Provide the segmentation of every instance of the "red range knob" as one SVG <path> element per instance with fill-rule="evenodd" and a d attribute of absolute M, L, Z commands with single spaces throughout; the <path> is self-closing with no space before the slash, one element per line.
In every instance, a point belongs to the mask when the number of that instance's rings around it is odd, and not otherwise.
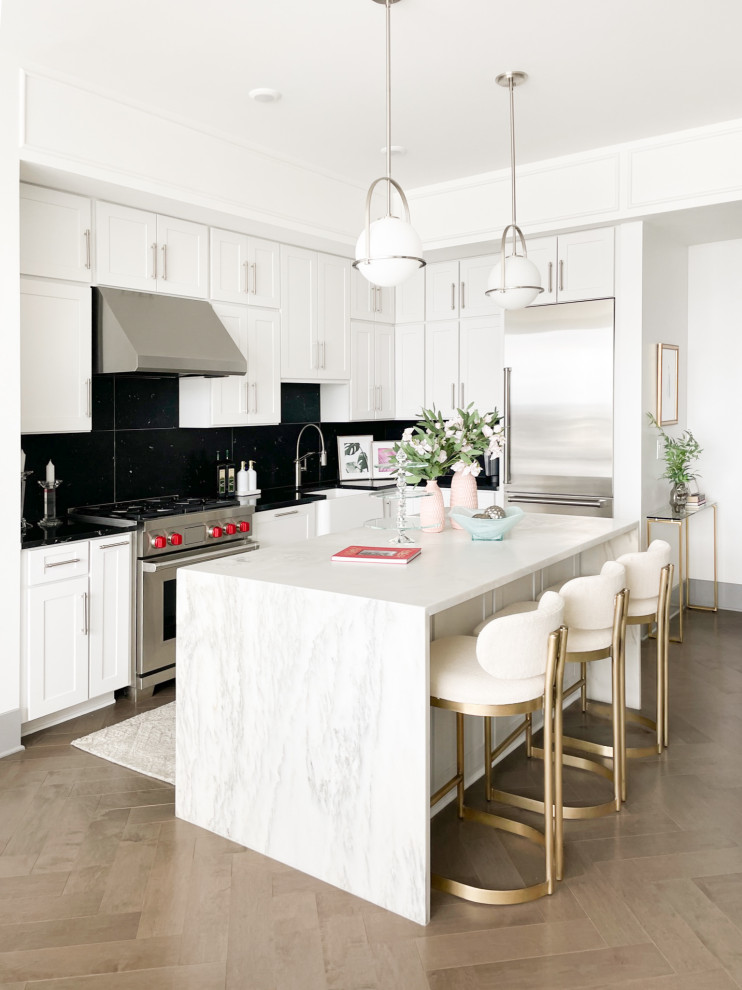
<path fill-rule="evenodd" d="M 183 542 L 183 536 L 177 532 L 170 534 L 169 539 L 169 543 L 174 546 L 180 546 Z"/>
<path fill-rule="evenodd" d="M 223 530 L 221 526 L 216 525 L 208 528 L 208 535 L 213 538 L 221 538 L 223 534 Z"/>
<path fill-rule="evenodd" d="M 237 526 L 233 523 L 227 523 L 225 526 L 225 531 L 226 535 L 234 535 L 237 531 Z"/>
<path fill-rule="evenodd" d="M 238 523 L 239 531 L 242 532 L 250 532 L 250 523 L 247 521 L 241 521 Z"/>
<path fill-rule="evenodd" d="M 151 546 L 156 549 L 161 549 L 165 548 L 167 544 L 167 540 L 165 536 L 161 535 L 151 536 L 150 540 Z"/>

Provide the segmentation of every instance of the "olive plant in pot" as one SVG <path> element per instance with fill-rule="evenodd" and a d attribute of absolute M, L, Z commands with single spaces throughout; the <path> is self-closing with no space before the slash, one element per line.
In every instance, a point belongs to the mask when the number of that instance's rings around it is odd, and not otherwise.
<path fill-rule="evenodd" d="M 674 511 L 678 512 L 685 507 L 690 490 L 689 485 L 698 475 L 691 467 L 703 451 L 690 430 L 685 430 L 677 437 L 671 437 L 661 428 L 653 415 L 648 413 L 648 418 L 660 435 L 664 448 L 665 472 L 661 477 L 671 481 L 670 504 Z"/>

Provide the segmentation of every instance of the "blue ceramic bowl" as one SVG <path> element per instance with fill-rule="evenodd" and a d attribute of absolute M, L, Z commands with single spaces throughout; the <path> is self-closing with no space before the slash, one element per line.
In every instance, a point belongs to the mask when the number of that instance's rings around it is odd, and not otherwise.
<path fill-rule="evenodd" d="M 449 518 L 455 518 L 458 523 L 471 534 L 472 540 L 493 541 L 502 541 L 504 535 L 518 523 L 524 514 L 523 510 L 515 507 L 507 508 L 505 518 L 486 519 L 474 518 L 475 514 L 483 511 L 479 509 L 472 509 L 456 506 L 450 510 Z"/>

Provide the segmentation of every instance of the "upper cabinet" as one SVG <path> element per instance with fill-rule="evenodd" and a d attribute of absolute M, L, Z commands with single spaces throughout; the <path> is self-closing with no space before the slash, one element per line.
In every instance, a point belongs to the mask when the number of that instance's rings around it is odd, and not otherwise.
<path fill-rule="evenodd" d="M 463 320 L 439 321 L 426 324 L 425 357 L 425 407 L 435 407 L 447 418 L 453 415 L 456 409 L 465 407 L 471 403 L 482 413 L 489 412 L 496 406 L 502 411 L 502 384 L 504 318 L 501 312 L 492 316 Z"/>
<path fill-rule="evenodd" d="M 609 227 L 582 231 L 556 236 L 529 239 L 527 243 L 528 258 L 534 262 L 540 271 L 544 290 L 531 305 L 540 305 L 559 302 L 569 302 L 614 296 L 614 229 Z"/>
<path fill-rule="evenodd" d="M 92 325 L 91 290 L 88 286 L 23 277 L 20 288 L 21 357 L 21 433 L 89 432 L 92 427 L 91 400 L 91 355 Z"/>
<path fill-rule="evenodd" d="M 96 273 L 98 283 L 147 292 L 159 292 L 205 299 L 208 295 L 208 228 L 203 225 L 104 202 L 96 202 Z"/>
<path fill-rule="evenodd" d="M 306 382 L 341 381 L 350 377 L 350 260 L 281 244 L 281 377 L 286 380 Z"/>
<path fill-rule="evenodd" d="M 424 322 L 425 317 L 425 304 L 426 268 L 420 268 L 414 274 L 395 289 L 395 324 L 418 323 Z"/>
<path fill-rule="evenodd" d="M 280 252 L 278 243 L 211 227 L 210 239 L 211 299 L 223 302 L 252 305 L 269 308 L 280 308 Z"/>
<path fill-rule="evenodd" d="M 91 201 L 83 197 L 22 183 L 20 189 L 20 274 L 40 276 L 90 283 L 92 269 L 91 216 Z"/>
<path fill-rule="evenodd" d="M 450 262 L 444 262 L 428 265 L 426 271 L 426 317 L 427 321 L 449 319 L 461 317 L 489 316 L 497 312 L 498 307 L 493 299 L 485 295 L 491 270 L 498 260 L 496 255 L 487 255 Z"/>
<path fill-rule="evenodd" d="M 350 318 L 354 320 L 362 320 L 393 324 L 395 319 L 395 292 L 393 288 L 376 286 L 368 282 L 356 269 L 351 266 L 350 283 L 351 290 L 350 303 Z"/>

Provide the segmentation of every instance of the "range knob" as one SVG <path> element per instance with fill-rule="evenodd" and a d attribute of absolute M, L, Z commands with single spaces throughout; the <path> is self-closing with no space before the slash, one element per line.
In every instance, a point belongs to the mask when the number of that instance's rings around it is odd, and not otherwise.
<path fill-rule="evenodd" d="M 250 522 L 243 520 L 238 522 L 238 527 L 240 532 L 250 532 Z"/>
<path fill-rule="evenodd" d="M 180 533 L 174 532 L 169 535 L 168 540 L 169 544 L 173 546 L 178 546 L 182 545 L 183 541 L 183 537 Z"/>
<path fill-rule="evenodd" d="M 208 536 L 216 539 L 221 538 L 223 534 L 223 530 L 221 526 L 215 525 L 207 528 Z"/>
<path fill-rule="evenodd" d="M 237 526 L 233 523 L 227 523 L 224 528 L 225 534 L 231 536 L 236 534 L 237 530 Z"/>
<path fill-rule="evenodd" d="M 167 538 L 163 535 L 157 534 L 159 535 L 152 535 L 150 538 L 150 544 L 152 548 L 157 549 L 164 549 L 167 545 Z"/>

